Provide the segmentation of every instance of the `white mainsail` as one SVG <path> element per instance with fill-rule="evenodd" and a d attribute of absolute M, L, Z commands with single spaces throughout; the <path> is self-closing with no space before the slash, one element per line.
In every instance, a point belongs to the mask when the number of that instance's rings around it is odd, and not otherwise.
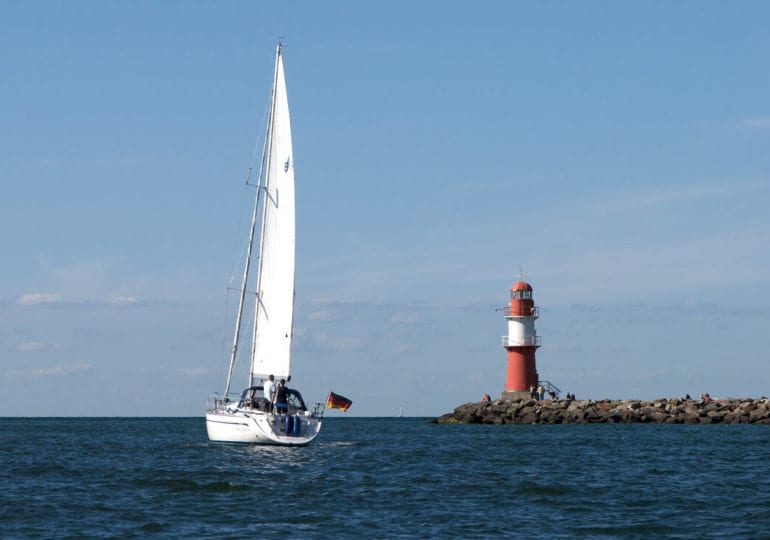
<path fill-rule="evenodd" d="M 264 199 L 259 268 L 257 288 L 258 294 L 257 315 L 255 319 L 251 366 L 251 380 L 265 378 L 272 373 L 277 379 L 290 377 L 291 371 L 291 351 L 294 297 L 295 249 L 295 204 L 294 169 L 289 109 L 280 46 L 277 51 L 275 81 L 271 116 Z"/>

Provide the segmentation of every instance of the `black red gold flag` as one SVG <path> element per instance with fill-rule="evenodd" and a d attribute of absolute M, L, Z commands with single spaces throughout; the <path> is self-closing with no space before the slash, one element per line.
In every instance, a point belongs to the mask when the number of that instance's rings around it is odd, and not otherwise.
<path fill-rule="evenodd" d="M 350 399 L 330 391 L 329 395 L 326 402 L 326 408 L 335 408 L 340 409 L 344 412 L 346 412 L 352 403 Z"/>

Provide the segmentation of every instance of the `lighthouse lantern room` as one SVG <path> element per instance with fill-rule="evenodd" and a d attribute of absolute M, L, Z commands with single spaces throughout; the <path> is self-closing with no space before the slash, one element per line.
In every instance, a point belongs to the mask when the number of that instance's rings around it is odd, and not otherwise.
<path fill-rule="evenodd" d="M 519 281 L 512 286 L 510 292 L 510 301 L 505 313 L 505 318 L 508 322 L 508 335 L 503 337 L 502 344 L 507 351 L 507 369 L 505 389 L 502 395 L 502 400 L 513 400 L 530 398 L 530 389 L 538 387 L 538 375 L 536 367 L 535 354 L 536 350 L 540 345 L 540 338 L 535 331 L 535 321 L 539 315 L 539 310 L 534 304 L 531 285 L 523 281 Z"/>

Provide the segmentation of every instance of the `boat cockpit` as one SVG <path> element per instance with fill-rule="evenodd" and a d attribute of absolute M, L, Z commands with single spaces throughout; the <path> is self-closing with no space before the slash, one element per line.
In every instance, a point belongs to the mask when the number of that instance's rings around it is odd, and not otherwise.
<path fill-rule="evenodd" d="M 238 405 L 239 408 L 248 408 L 263 411 L 269 411 L 269 402 L 264 396 L 264 388 L 261 386 L 253 386 L 246 389 L 242 392 Z M 287 388 L 287 393 L 288 413 L 293 414 L 306 411 L 307 409 L 301 394 L 298 390 Z"/>

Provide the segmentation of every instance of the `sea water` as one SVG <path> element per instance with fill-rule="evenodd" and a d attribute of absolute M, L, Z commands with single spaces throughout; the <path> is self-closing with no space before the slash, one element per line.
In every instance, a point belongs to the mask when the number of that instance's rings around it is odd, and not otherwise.
<path fill-rule="evenodd" d="M 554 538 L 770 538 L 770 426 L 742 425 L 434 425 L 424 418 L 366 418 L 328 417 L 320 435 L 310 446 L 299 448 L 241 446 L 209 443 L 202 418 L 0 418 L 0 538 L 56 537 L 321 538 L 463 538 L 467 537 Z"/>

